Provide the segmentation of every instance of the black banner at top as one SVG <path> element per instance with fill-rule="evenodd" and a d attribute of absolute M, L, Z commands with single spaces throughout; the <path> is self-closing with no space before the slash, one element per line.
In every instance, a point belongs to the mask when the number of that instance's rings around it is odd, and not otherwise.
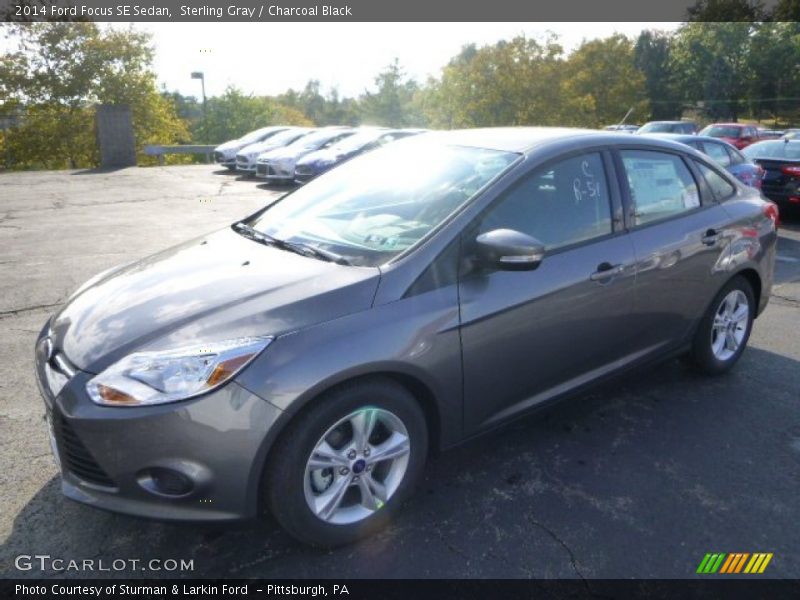
<path fill-rule="evenodd" d="M 248 22 L 314 21 L 333 22 L 499 22 L 509 21 L 544 22 L 560 21 L 635 22 L 674 22 L 687 20 L 696 7 L 703 5 L 696 0 L 395 0 L 95 0 L 0 0 L 0 14 L 5 21 L 65 21 L 76 20 L 136 22 Z M 700 11 L 699 20 L 724 21 L 756 21 L 746 7 L 761 4 L 768 9 L 774 2 L 757 3 L 746 0 L 714 0 L 711 5 L 715 10 Z"/>

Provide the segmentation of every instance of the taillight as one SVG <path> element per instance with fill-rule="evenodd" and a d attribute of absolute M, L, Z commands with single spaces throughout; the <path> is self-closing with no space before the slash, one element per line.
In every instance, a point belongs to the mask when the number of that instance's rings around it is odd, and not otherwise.
<path fill-rule="evenodd" d="M 756 172 L 755 179 L 753 182 L 753 187 L 758 188 L 756 189 L 761 189 L 762 185 L 762 181 L 764 176 L 766 172 L 761 166 L 757 166 L 757 170 Z"/>
<path fill-rule="evenodd" d="M 800 177 L 800 166 L 791 166 L 788 165 L 781 167 L 781 172 L 784 174 L 795 177 Z"/>
<path fill-rule="evenodd" d="M 773 223 L 777 230 L 779 223 L 779 210 L 777 204 L 771 202 L 767 202 L 764 207 L 763 211 L 764 215 L 768 217 Z"/>

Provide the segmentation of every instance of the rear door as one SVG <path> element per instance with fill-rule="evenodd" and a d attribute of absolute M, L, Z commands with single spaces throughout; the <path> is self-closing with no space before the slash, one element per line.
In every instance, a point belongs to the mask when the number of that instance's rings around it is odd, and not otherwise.
<path fill-rule="evenodd" d="M 679 152 L 660 149 L 631 149 L 620 149 L 617 156 L 628 225 L 636 257 L 636 297 L 630 325 L 636 332 L 637 346 L 644 353 L 665 351 L 686 341 L 694 325 L 721 284 L 718 263 L 726 247 L 726 228 L 729 218 L 691 159 Z"/>
<path fill-rule="evenodd" d="M 615 180 L 607 178 L 612 155 L 599 150 L 568 155 L 535 169 L 510 188 L 465 233 L 462 240 L 462 271 L 459 278 L 464 385 L 465 432 L 469 433 L 495 423 L 604 373 L 630 354 L 632 343 L 626 323 L 633 306 L 633 248 L 622 226 L 621 206 Z M 473 263 L 476 235 L 497 229 L 515 229 L 537 238 L 546 246 L 546 257 L 534 271 L 482 270 Z"/>

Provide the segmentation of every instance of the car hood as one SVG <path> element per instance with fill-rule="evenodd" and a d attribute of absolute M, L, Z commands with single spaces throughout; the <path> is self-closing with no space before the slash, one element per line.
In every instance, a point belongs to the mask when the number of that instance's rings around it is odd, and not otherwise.
<path fill-rule="evenodd" d="M 220 152 L 233 151 L 237 150 L 243 146 L 239 140 L 230 140 L 216 147 L 215 150 Z"/>
<path fill-rule="evenodd" d="M 301 148 L 302 147 L 291 148 L 288 147 L 284 148 L 278 148 L 262 155 L 258 158 L 265 158 L 269 160 L 280 160 L 291 159 L 296 160 L 314 151 L 313 149 Z"/>
<path fill-rule="evenodd" d="M 335 163 L 346 158 L 350 155 L 355 153 L 357 151 L 351 152 L 336 151 L 334 148 L 315 151 L 308 154 L 298 161 L 298 165 L 327 165 Z"/>
<path fill-rule="evenodd" d="M 143 348 L 157 350 L 250 336 L 277 336 L 348 314 L 369 309 L 379 281 L 379 269 L 343 266 L 299 255 L 255 242 L 227 229 L 190 241 L 112 271 L 79 291 L 54 317 L 51 326 L 52 341 L 79 370 L 97 373 L 130 352 Z"/>
<path fill-rule="evenodd" d="M 247 145 L 242 147 L 239 151 L 240 154 L 250 155 L 255 154 L 259 154 L 272 149 L 276 147 L 274 142 L 270 143 L 267 139 L 266 141 L 259 142 L 252 144 Z"/>

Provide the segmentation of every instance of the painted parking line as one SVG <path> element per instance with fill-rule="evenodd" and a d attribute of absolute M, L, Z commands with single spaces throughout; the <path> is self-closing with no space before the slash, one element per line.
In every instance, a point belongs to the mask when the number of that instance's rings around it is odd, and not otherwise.
<path fill-rule="evenodd" d="M 800 263 L 800 258 L 785 256 L 777 255 L 776 258 L 777 261 L 781 262 L 796 263 Z"/>

